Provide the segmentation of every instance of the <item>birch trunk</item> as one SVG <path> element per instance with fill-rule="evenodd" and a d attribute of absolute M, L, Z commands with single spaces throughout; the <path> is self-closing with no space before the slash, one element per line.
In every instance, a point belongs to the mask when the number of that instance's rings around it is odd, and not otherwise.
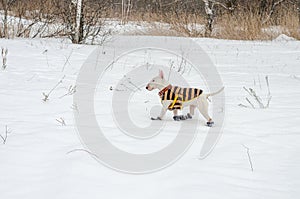
<path fill-rule="evenodd" d="M 76 18 L 75 33 L 75 39 L 74 37 L 75 43 L 79 43 L 80 31 L 81 26 L 81 22 L 82 18 L 81 20 L 82 15 L 81 10 L 82 12 L 82 0 L 77 0 Z"/>
<path fill-rule="evenodd" d="M 206 37 L 211 36 L 213 25 L 214 18 L 213 15 L 213 11 L 210 5 L 210 4 L 209 0 L 201 0 L 204 2 L 205 6 L 205 10 L 207 17 L 207 23 L 205 29 L 205 35 Z"/>
<path fill-rule="evenodd" d="M 4 10 L 3 23 L 3 30 L 2 35 L 3 33 L 2 37 L 6 38 L 10 38 L 8 36 L 8 18 L 7 20 L 8 14 L 8 2 L 9 4 L 8 0 L 2 0 L 1 2 Z"/>

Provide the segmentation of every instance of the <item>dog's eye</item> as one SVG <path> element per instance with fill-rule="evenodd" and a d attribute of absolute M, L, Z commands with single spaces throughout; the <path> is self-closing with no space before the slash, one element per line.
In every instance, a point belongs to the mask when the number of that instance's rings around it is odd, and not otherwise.
<path fill-rule="evenodd" d="M 155 80 L 152 80 L 152 82 L 155 82 Z"/>

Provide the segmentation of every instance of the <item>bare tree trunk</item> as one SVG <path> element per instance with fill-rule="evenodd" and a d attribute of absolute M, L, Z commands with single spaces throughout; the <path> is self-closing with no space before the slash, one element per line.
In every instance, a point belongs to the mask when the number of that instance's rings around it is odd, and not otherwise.
<path fill-rule="evenodd" d="M 4 28 L 3 26 L 4 30 L 3 31 L 4 35 L 2 35 L 6 38 L 9 38 L 8 31 L 8 22 L 7 18 L 8 12 L 6 8 L 5 7 L 4 13 L 4 17 L 3 22 Z"/>
<path fill-rule="evenodd" d="M 7 38 L 8 38 L 8 19 L 7 21 L 8 13 L 8 0 L 2 0 L 1 2 L 4 10 L 3 23 L 3 28 L 2 37 Z"/>
<path fill-rule="evenodd" d="M 74 41 L 75 43 L 79 43 L 80 42 L 80 38 L 82 35 L 81 36 L 81 31 L 79 31 L 83 28 L 81 27 L 82 25 L 82 0 L 77 0 L 76 18 L 75 31 L 75 36 Z"/>
<path fill-rule="evenodd" d="M 131 0 L 128 0 L 127 7 L 126 17 L 125 20 L 127 21 L 129 16 L 131 7 L 132 5 L 131 4 Z"/>
<path fill-rule="evenodd" d="M 207 21 L 205 29 L 205 35 L 206 37 L 211 36 L 212 31 L 213 27 L 213 23 L 214 19 L 212 7 L 210 4 L 209 0 L 203 0 L 203 1 L 205 5 L 205 10 L 207 17 Z"/>
<path fill-rule="evenodd" d="M 121 13 L 122 17 L 121 15 L 121 23 L 124 24 L 124 7 L 125 9 L 124 2 L 125 4 L 124 0 L 122 0 L 121 5 L 122 3 L 121 8 L 122 9 Z"/>
<path fill-rule="evenodd" d="M 299 23 L 300 25 L 300 0 L 298 0 L 298 9 L 297 7 L 298 11 L 298 15 Z"/>

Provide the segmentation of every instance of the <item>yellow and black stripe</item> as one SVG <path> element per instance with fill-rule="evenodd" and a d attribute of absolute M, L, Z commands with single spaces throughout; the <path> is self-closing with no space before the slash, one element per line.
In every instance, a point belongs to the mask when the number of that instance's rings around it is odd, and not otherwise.
<path fill-rule="evenodd" d="M 176 86 L 172 86 L 163 93 L 162 92 L 161 99 L 162 101 L 167 100 L 171 100 L 173 101 L 169 107 L 167 108 L 170 110 L 178 109 L 182 109 L 182 103 L 185 102 L 189 101 L 201 95 L 203 91 L 201 89 L 193 88 L 183 88 Z"/>

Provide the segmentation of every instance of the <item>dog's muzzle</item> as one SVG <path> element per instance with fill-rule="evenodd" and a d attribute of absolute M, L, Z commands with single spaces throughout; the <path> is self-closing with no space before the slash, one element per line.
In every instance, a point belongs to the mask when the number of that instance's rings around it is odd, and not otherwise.
<path fill-rule="evenodd" d="M 149 83 L 146 87 L 147 90 L 151 91 L 152 90 L 150 86 L 149 87 Z"/>

